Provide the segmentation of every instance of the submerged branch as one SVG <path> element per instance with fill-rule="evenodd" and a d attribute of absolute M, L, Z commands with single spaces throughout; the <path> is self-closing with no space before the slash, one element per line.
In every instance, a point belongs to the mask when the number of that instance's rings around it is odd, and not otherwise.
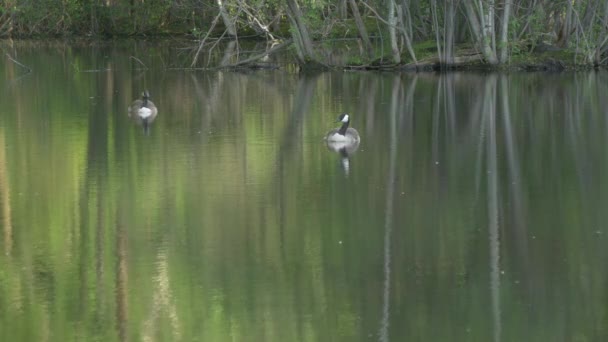
<path fill-rule="evenodd" d="M 132 56 L 128 57 L 131 59 L 133 59 L 139 63 L 145 68 L 143 69 L 148 69 L 148 68 L 141 60 L 136 57 Z"/>
<path fill-rule="evenodd" d="M 290 46 L 293 41 L 292 39 L 288 39 L 282 43 L 262 53 L 253 56 L 241 61 L 223 66 L 220 67 L 223 68 L 231 68 L 247 64 L 258 60 L 266 56 L 276 52 L 284 48 Z"/>
<path fill-rule="evenodd" d="M 16 64 L 26 69 L 27 69 L 28 73 L 32 72 L 32 69 L 16 60 L 17 59 L 12 58 L 9 53 L 6 53 L 7 58 Z"/>
<path fill-rule="evenodd" d="M 293 42 L 292 39 L 289 39 L 284 42 L 270 49 L 258 54 L 243 60 L 235 63 L 222 65 L 220 66 L 207 68 L 203 67 L 196 68 L 191 66 L 186 68 L 168 68 L 168 70 L 211 70 L 228 69 L 238 67 L 255 61 L 265 57 L 266 56 L 276 52 L 288 46 Z"/>

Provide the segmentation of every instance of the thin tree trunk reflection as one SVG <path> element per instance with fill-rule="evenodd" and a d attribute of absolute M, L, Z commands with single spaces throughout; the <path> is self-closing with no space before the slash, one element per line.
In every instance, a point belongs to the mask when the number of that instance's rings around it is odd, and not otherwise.
<path fill-rule="evenodd" d="M 382 315 L 379 332 L 379 340 L 383 342 L 389 341 L 390 311 L 391 256 L 391 239 L 392 235 L 394 196 L 396 174 L 397 138 L 397 123 L 396 116 L 397 108 L 401 107 L 398 100 L 401 88 L 400 78 L 396 76 L 393 81 L 392 98 L 390 110 L 390 133 L 389 162 L 386 191 L 385 225 L 384 230 L 384 260 L 383 265 L 384 275 L 383 296 Z"/>
<path fill-rule="evenodd" d="M 283 234 L 284 220 L 285 215 L 284 210 L 285 199 L 290 195 L 286 194 L 284 181 L 285 165 L 287 160 L 293 156 L 293 147 L 295 143 L 301 135 L 301 128 L 305 114 L 309 112 L 310 103 L 313 95 L 316 84 L 316 77 L 305 77 L 300 78 L 296 91 L 295 100 L 287 125 L 284 130 L 283 136 L 279 145 L 280 149 L 278 153 L 277 162 L 278 192 L 278 203 L 280 215 L 281 236 Z M 281 240 L 283 243 L 283 235 Z"/>
<path fill-rule="evenodd" d="M 116 269 L 116 288 L 115 292 L 116 308 L 116 323 L 119 341 L 128 341 L 128 329 L 127 329 L 129 321 L 128 314 L 128 274 L 127 251 L 127 238 L 123 221 L 124 219 L 122 209 L 118 208 L 116 216 Z"/>
<path fill-rule="evenodd" d="M 580 109 L 584 106 L 580 103 L 585 95 L 578 79 L 575 83 L 575 94 L 574 99 L 575 103 L 572 103 L 572 96 L 565 97 L 564 102 L 565 114 L 567 122 L 566 127 L 568 137 L 575 162 L 575 167 L 580 186 L 581 199 L 589 198 L 590 189 L 593 177 L 591 163 L 589 158 L 586 153 L 587 149 L 584 143 L 583 132 L 585 131 L 583 125 L 583 118 L 580 114 Z"/>
<path fill-rule="evenodd" d="M 378 81 L 376 77 L 375 77 L 365 83 L 364 91 L 366 92 L 360 94 L 360 97 L 364 99 L 366 108 L 365 112 L 366 126 L 366 136 L 372 136 L 374 129 L 374 121 L 376 110 L 376 100 L 378 88 Z"/>
<path fill-rule="evenodd" d="M 496 135 L 496 74 L 488 77 L 485 87 L 485 91 L 484 112 L 487 117 L 486 125 L 485 129 L 487 133 L 488 141 L 486 146 L 487 150 L 486 163 L 487 163 L 488 203 L 488 223 L 489 239 L 490 261 L 490 285 L 493 325 L 494 341 L 499 342 L 501 338 L 501 321 L 500 298 L 500 250 L 498 209 L 500 206 L 498 192 L 498 177 L 497 158 Z"/>
<path fill-rule="evenodd" d="M 478 204 L 479 200 L 479 195 L 481 190 L 482 170 L 483 151 L 483 147 L 486 137 L 486 130 L 484 129 L 486 125 L 487 116 L 483 114 L 482 110 L 486 110 L 484 108 L 480 108 L 473 113 L 477 113 L 482 119 L 474 119 L 475 122 L 479 122 L 477 127 L 479 127 L 478 140 L 476 151 L 475 168 L 475 208 Z"/>
<path fill-rule="evenodd" d="M 11 255 L 13 243 L 13 232 L 11 212 L 12 212 L 10 202 L 10 190 L 8 178 L 8 174 L 6 154 L 6 147 L 4 130 L 0 130 L 0 203 L 2 207 L 1 211 L 2 213 L 3 238 L 4 244 L 4 251 L 5 255 Z"/>
<path fill-rule="evenodd" d="M 109 116 L 100 112 L 104 106 L 94 108 L 94 112 L 89 116 L 88 127 L 88 136 L 86 169 L 79 202 L 81 211 L 79 233 L 80 241 L 89 241 L 89 238 L 101 238 L 95 233 L 99 233 L 99 229 L 103 229 L 103 217 L 105 213 L 103 206 L 106 199 L 104 190 L 107 184 L 106 179 L 108 172 L 108 124 Z M 80 243 L 79 286 L 79 293 L 80 313 L 88 312 L 89 299 L 92 280 L 89 272 L 91 265 L 86 262 L 92 258 L 96 264 L 100 256 L 96 247 L 91 247 L 89 243 Z M 96 213 L 97 225 L 91 226 L 88 220 Z"/>
<path fill-rule="evenodd" d="M 403 111 L 399 121 L 399 128 L 401 133 L 399 135 L 407 140 L 402 143 L 406 148 L 408 154 L 412 156 L 415 150 L 414 137 L 414 96 L 417 86 L 418 76 L 414 76 L 407 85 L 407 91 L 403 105 Z"/>
<path fill-rule="evenodd" d="M 528 231 L 526 225 L 526 217 L 524 199 L 522 187 L 522 179 L 520 169 L 520 159 L 514 135 L 509 102 L 509 83 L 506 75 L 500 75 L 500 97 L 503 122 L 504 144 L 506 152 L 506 158 L 509 177 L 509 185 L 510 194 L 513 210 L 513 218 L 514 224 L 511 225 L 517 243 L 513 245 L 519 251 L 522 267 L 529 269 L 528 236 Z"/>
<path fill-rule="evenodd" d="M 287 184 L 286 169 L 288 162 L 293 156 L 293 145 L 297 140 L 300 135 L 301 128 L 305 114 L 310 112 L 309 109 L 311 101 L 317 82 L 317 77 L 302 76 L 298 81 L 294 102 L 292 106 L 291 114 L 289 115 L 287 125 L 284 129 L 279 145 L 274 180 L 275 178 L 277 183 L 275 203 L 278 209 L 278 216 L 280 249 L 282 261 L 286 259 L 285 242 L 285 231 L 287 219 L 287 211 L 286 204 L 291 195 L 290 190 Z M 299 271 L 294 271 L 294 283 L 297 284 L 294 292 L 294 296 L 298 310 L 305 306 L 301 301 L 307 296 L 301 294 L 303 289 Z M 296 328 L 298 336 L 303 336 L 306 329 L 304 322 L 298 321 Z M 302 317 L 302 313 L 298 312 L 299 317 Z"/>
<path fill-rule="evenodd" d="M 236 40 L 230 40 L 226 45 L 224 49 L 223 56 L 220 62 L 220 66 L 223 67 L 229 65 L 231 62 L 231 60 L 235 53 L 236 44 Z"/>
<path fill-rule="evenodd" d="M 440 121 L 441 103 L 445 104 L 444 100 L 442 96 L 443 92 L 443 88 L 444 82 L 441 81 L 447 76 L 441 76 L 437 85 L 435 96 L 435 103 L 433 112 L 432 117 L 433 118 L 432 123 L 432 161 L 437 164 L 439 160 L 439 137 Z"/>
<path fill-rule="evenodd" d="M 152 305 L 148 318 L 144 323 L 142 333 L 144 341 L 153 341 L 156 332 L 159 327 L 159 321 L 161 311 L 166 311 L 172 331 L 172 341 L 179 341 L 182 334 L 181 329 L 181 325 L 176 306 L 173 299 L 173 295 L 170 286 L 169 267 L 166 246 L 161 246 L 158 252 L 156 265 L 157 271 L 157 275 L 154 281 L 155 284 Z"/>

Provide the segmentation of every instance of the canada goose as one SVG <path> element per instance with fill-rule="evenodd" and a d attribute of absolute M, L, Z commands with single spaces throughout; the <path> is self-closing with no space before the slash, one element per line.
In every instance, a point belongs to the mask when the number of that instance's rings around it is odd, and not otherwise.
<path fill-rule="evenodd" d="M 342 126 L 338 129 L 334 129 L 327 133 L 325 138 L 328 149 L 339 154 L 340 156 L 340 160 L 346 176 L 349 176 L 350 164 L 350 156 L 356 152 L 360 143 L 360 137 L 357 131 L 353 128 L 349 128 L 350 118 L 348 114 L 344 113 L 339 116 L 337 121 L 342 122 Z"/>
<path fill-rule="evenodd" d="M 349 114 L 344 113 L 339 116 L 337 121 L 342 122 L 342 126 L 338 129 L 334 129 L 328 132 L 325 138 L 329 144 L 331 142 L 340 142 L 346 145 L 354 144 L 356 143 L 358 145 L 360 138 L 359 134 L 356 129 L 349 127 L 350 122 L 350 118 Z"/>
<path fill-rule="evenodd" d="M 157 108 L 153 102 L 149 100 L 150 96 L 149 92 L 146 89 L 142 94 L 142 98 L 134 101 L 129 108 L 129 116 L 133 118 L 136 122 L 141 123 L 143 127 L 145 132 L 147 133 L 149 129 L 149 125 L 153 122 L 156 117 L 158 112 Z"/>

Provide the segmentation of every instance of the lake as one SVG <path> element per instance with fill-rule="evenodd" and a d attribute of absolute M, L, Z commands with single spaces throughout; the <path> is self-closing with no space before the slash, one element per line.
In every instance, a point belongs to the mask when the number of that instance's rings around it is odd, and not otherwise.
<path fill-rule="evenodd" d="M 184 70 L 176 67 L 193 53 L 182 45 L 133 42 L 82 43 L 17 41 L 2 43 L 5 52 L 32 72 L 3 56 L 0 73 L 0 341 L 600 341 L 608 339 L 608 247 L 608 134 L 608 71 L 570 73 L 419 73 L 328 72 L 301 76 L 289 68 L 256 71 Z M 353 150 L 327 148 L 324 138 L 341 113 L 348 113 L 362 140 Z M 146 129 L 128 115 L 127 107 L 148 89 L 159 113 Z"/>

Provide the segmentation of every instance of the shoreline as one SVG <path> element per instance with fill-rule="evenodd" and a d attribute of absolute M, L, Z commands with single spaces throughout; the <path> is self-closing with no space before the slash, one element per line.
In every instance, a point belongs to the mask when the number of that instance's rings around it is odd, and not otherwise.
<path fill-rule="evenodd" d="M 482 54 L 467 46 L 454 56 L 452 64 L 442 63 L 432 50 L 425 51 L 425 56 L 418 60 L 417 63 L 409 61 L 397 64 L 387 62 L 391 57 L 385 55 L 367 63 L 359 63 L 332 64 L 317 60 L 298 65 L 296 60 L 286 64 L 299 66 L 300 72 L 315 72 L 328 70 L 387 72 L 540 72 L 567 72 L 608 70 L 608 59 L 605 64 L 579 63 L 574 62 L 575 52 L 563 49 L 556 49 L 540 52 L 528 52 L 514 57 L 510 63 L 493 65 L 484 62 Z M 59 42 L 71 44 L 102 44 L 133 41 L 142 42 L 162 42 L 171 40 L 182 43 L 191 43 L 193 47 L 200 44 L 201 40 L 184 34 L 177 35 L 119 36 L 106 37 L 94 36 L 54 36 L 44 37 L 40 36 L 0 38 L 0 42 L 6 42 L 11 45 L 17 42 L 45 43 L 54 42 Z M 270 70 L 283 68 L 288 65 L 273 64 L 269 66 L 254 59 L 245 63 L 224 67 L 204 69 L 243 70 Z M 221 42 L 242 41 L 252 43 L 258 43 L 267 41 L 257 36 L 237 39 L 214 37 L 215 42 Z M 356 42 L 356 37 L 347 39 L 331 39 L 314 42 L 317 46 L 328 42 L 351 41 Z M 190 70 L 203 70 L 195 67 L 191 68 L 185 67 L 175 69 Z M 277 55 L 286 52 L 277 50 Z M 294 46 L 287 46 L 288 50 Z"/>

